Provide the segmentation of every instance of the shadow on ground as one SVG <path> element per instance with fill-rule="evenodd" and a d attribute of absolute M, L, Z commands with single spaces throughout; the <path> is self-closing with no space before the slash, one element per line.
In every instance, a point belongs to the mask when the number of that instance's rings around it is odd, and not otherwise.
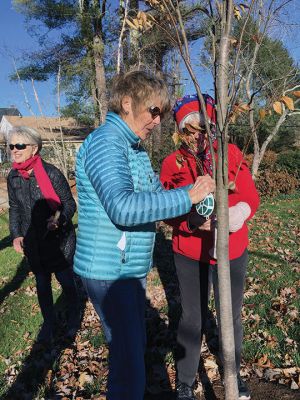
<path fill-rule="evenodd" d="M 175 266 L 173 261 L 172 244 L 171 240 L 166 239 L 163 232 L 157 232 L 154 254 L 154 265 L 157 269 L 166 297 L 168 306 L 167 315 L 167 321 L 161 318 L 158 311 L 152 308 L 152 316 L 148 311 L 147 320 L 148 350 L 146 354 L 147 376 L 147 385 L 146 400 L 169 400 L 177 398 L 172 390 L 172 384 L 176 378 L 173 374 L 172 370 L 167 371 L 168 365 L 173 363 L 176 356 L 176 334 L 179 320 L 181 313 L 179 286 L 176 274 Z M 212 313 L 210 311 L 206 334 L 208 347 L 213 354 L 218 351 L 216 332 L 216 322 Z M 199 374 L 201 381 L 205 386 L 206 399 L 213 400 L 217 399 L 214 393 L 214 389 L 206 375 L 206 371 L 203 365 L 203 360 L 200 360 L 199 370 Z M 170 382 L 170 373 L 171 377 L 172 382 Z"/>
<path fill-rule="evenodd" d="M 61 293 L 54 306 L 57 319 L 54 337 L 52 345 L 46 346 L 36 342 L 32 346 L 30 353 L 24 360 L 20 371 L 15 381 L 1 398 L 1 400 L 30 400 L 43 398 L 48 399 L 57 399 L 61 398 L 52 390 L 51 379 L 52 371 L 54 371 L 61 355 L 64 350 L 72 347 L 77 332 L 75 332 L 73 337 L 65 337 L 67 318 L 65 296 Z M 82 298 L 80 302 L 81 314 L 82 316 L 86 299 Z M 43 395 L 38 394 L 42 391 Z M 79 322 L 78 329 L 81 326 Z"/>
<path fill-rule="evenodd" d="M 26 278 L 29 272 L 29 269 L 25 258 L 23 258 L 19 265 L 13 278 L 0 289 L 0 305 L 1 305 L 7 296 L 11 293 L 15 291 L 20 288 L 23 282 Z M 2 248 L 3 242 L 6 238 L 0 242 L 0 251 Z"/>

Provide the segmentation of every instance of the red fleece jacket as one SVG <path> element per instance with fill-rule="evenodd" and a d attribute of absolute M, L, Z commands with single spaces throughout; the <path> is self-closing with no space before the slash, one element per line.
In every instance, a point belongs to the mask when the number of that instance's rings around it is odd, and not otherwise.
<path fill-rule="evenodd" d="M 229 181 L 235 181 L 235 191 L 229 190 L 228 197 L 229 207 L 233 206 L 240 202 L 247 202 L 252 210 L 248 220 L 254 215 L 259 205 L 259 196 L 254 184 L 251 174 L 240 150 L 234 144 L 229 144 L 228 149 L 228 169 Z M 173 251 L 195 260 L 199 260 L 214 263 L 209 254 L 209 250 L 213 247 L 213 233 L 199 230 L 190 231 L 187 221 L 189 213 L 182 216 L 165 222 L 173 227 Z M 172 153 L 164 159 L 161 170 L 160 179 L 163 185 L 167 189 L 172 189 L 194 183 L 198 174 L 196 164 L 194 157 L 182 147 Z M 242 255 L 248 244 L 248 229 L 245 222 L 241 229 L 235 232 L 229 234 L 229 254 L 230 260 L 237 258 Z M 177 164 L 176 160 L 178 156 L 184 157 L 180 169 Z"/>

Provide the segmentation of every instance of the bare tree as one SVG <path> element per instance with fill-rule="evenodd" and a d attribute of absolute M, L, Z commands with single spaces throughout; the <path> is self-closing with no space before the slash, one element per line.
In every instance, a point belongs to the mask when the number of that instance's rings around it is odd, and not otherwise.
<path fill-rule="evenodd" d="M 57 94 L 57 106 L 58 122 L 60 133 L 59 139 L 57 138 L 50 123 L 46 130 L 44 125 L 39 128 L 43 133 L 51 145 L 55 158 L 54 162 L 62 172 L 68 180 L 68 173 L 69 169 L 67 153 L 60 114 L 60 78 L 61 80 L 60 71 L 60 67 L 58 70 L 56 82 L 57 84 L 56 88 Z M 25 100 L 25 103 L 30 113 L 33 117 L 37 117 L 36 116 L 33 111 L 23 84 L 21 79 L 20 79 L 18 70 L 14 59 L 12 56 L 12 61 L 14 66 L 15 72 Z M 47 117 L 45 117 L 38 93 L 36 89 L 34 80 L 32 78 L 31 83 L 34 96 L 41 117 L 43 117 L 45 122 Z"/>
<path fill-rule="evenodd" d="M 236 376 L 232 314 L 230 279 L 230 270 L 228 250 L 228 170 L 227 166 L 228 160 L 227 146 L 228 142 L 228 130 L 230 110 L 229 84 L 231 70 L 229 63 L 230 39 L 234 9 L 232 0 L 226 0 L 215 2 L 209 1 L 209 10 L 200 6 L 200 10 L 210 17 L 211 31 L 214 49 L 213 55 L 214 65 L 215 98 L 217 99 L 217 127 L 218 149 L 217 188 L 217 209 L 218 221 L 217 252 L 220 293 L 220 303 L 222 346 L 224 365 L 224 372 L 226 399 L 234 400 L 238 398 L 238 392 Z M 179 1 L 163 0 L 158 4 L 156 0 L 150 2 L 155 7 L 160 7 L 169 22 L 172 32 L 176 34 L 169 38 L 176 44 L 197 91 L 201 107 L 205 115 L 205 126 L 210 138 L 210 127 L 207 116 L 205 104 L 201 89 L 191 62 L 190 53 Z M 170 36 L 169 30 L 162 26 L 164 33 Z M 214 155 L 211 139 L 210 140 L 210 149 Z M 215 175 L 215 163 L 214 165 L 214 177 Z"/>
<path fill-rule="evenodd" d="M 91 82 L 91 90 L 93 95 L 95 107 L 95 128 L 101 123 L 104 122 L 108 108 L 106 80 L 104 62 L 103 20 L 103 16 L 105 15 L 106 5 L 106 0 L 98 1 L 100 0 L 80 0 L 79 3 L 82 36 L 87 38 L 86 44 L 90 62 L 93 79 Z"/>
<path fill-rule="evenodd" d="M 276 15 L 289 4 L 291 0 L 282 1 L 272 0 L 268 1 L 267 14 L 263 14 L 263 7 L 266 3 L 261 0 L 251 0 L 246 3 L 233 4 L 233 0 L 204 0 L 198 3 L 198 11 L 206 16 L 210 46 L 210 52 L 217 108 L 218 169 L 216 174 L 217 180 L 217 190 L 216 194 L 218 223 L 217 236 L 217 252 L 220 300 L 220 317 L 222 341 L 222 348 L 224 363 L 226 399 L 231 400 L 238 398 L 235 363 L 230 280 L 230 270 L 228 250 L 228 189 L 234 187 L 234 182 L 228 182 L 228 141 L 230 125 L 241 113 L 248 113 L 249 118 L 253 118 L 255 112 L 253 104 L 256 93 L 250 83 L 253 77 L 253 72 L 258 61 L 257 57 L 262 35 L 264 35 L 272 16 Z M 186 8 L 187 2 L 176 0 L 149 0 L 148 3 L 164 17 L 156 18 L 154 13 L 147 13 L 147 21 L 151 21 L 159 27 L 163 33 L 178 50 L 193 82 L 201 104 L 201 108 L 205 113 L 205 105 L 200 86 L 192 64 L 189 49 L 189 43 L 182 14 Z M 287 90 L 292 92 L 296 97 L 299 92 L 289 86 L 280 94 L 279 101 L 282 114 L 276 126 L 261 148 L 258 154 L 263 157 L 265 149 L 289 114 L 294 111 L 294 101 L 287 97 Z M 255 44 L 251 49 L 250 63 L 248 57 L 248 68 L 245 70 L 245 39 L 248 27 L 253 18 L 259 18 L 258 27 L 263 30 L 258 40 L 254 35 Z M 234 38 L 234 26 L 240 23 L 239 36 Z M 211 133 L 206 114 L 206 130 Z M 255 122 L 251 127 L 255 135 Z M 277 106 L 274 98 L 271 105 Z M 210 143 L 212 155 L 212 144 Z"/>
<path fill-rule="evenodd" d="M 228 243 L 229 239 L 228 210 L 228 127 L 229 89 L 229 76 L 230 70 L 229 63 L 230 39 L 232 30 L 233 12 L 233 1 L 230 0 L 221 2 L 218 10 L 219 16 L 219 24 L 218 29 L 220 33 L 218 46 L 216 38 L 214 36 L 215 48 L 215 74 L 214 78 L 217 107 L 217 128 L 218 150 L 217 187 L 216 197 L 217 203 L 218 226 L 217 243 L 218 274 L 220 303 L 220 320 L 222 340 L 222 349 L 224 366 L 225 396 L 226 399 L 238 399 L 238 392 L 236 374 L 234 333 L 233 329 L 232 308 L 229 253 Z"/>
<path fill-rule="evenodd" d="M 261 66 L 260 54 L 265 51 L 270 47 L 270 40 L 267 35 L 270 29 L 274 28 L 274 24 L 278 21 L 281 11 L 289 5 L 292 0 L 282 1 L 271 0 L 267 2 L 260 0 L 253 3 L 251 21 L 247 21 L 244 27 L 250 31 L 244 45 L 240 47 L 239 65 L 237 71 L 240 77 L 240 89 L 237 93 L 240 103 L 247 103 L 247 108 L 251 134 L 254 145 L 254 154 L 252 168 L 252 174 L 254 178 L 257 176 L 260 164 L 270 143 L 278 133 L 280 128 L 291 115 L 297 113 L 295 107 L 299 102 L 299 69 L 291 63 L 287 54 L 285 54 L 284 67 L 280 70 L 278 63 L 270 53 L 268 62 L 272 64 L 273 72 L 273 77 L 265 73 Z M 260 144 L 259 135 L 259 128 L 263 120 L 266 116 L 271 114 L 272 108 L 280 116 L 272 129 L 271 128 L 266 138 Z M 296 97 L 295 101 L 289 96 Z M 244 86 L 245 90 L 241 90 Z"/>

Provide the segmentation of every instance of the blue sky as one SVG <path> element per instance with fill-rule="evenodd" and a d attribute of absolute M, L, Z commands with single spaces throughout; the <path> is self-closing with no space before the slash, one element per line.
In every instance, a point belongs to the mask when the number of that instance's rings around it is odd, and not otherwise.
<path fill-rule="evenodd" d="M 11 0 L 0 0 L 0 55 L 1 59 L 0 66 L 0 107 L 7 107 L 14 105 L 20 110 L 23 115 L 31 115 L 25 101 L 23 91 L 19 83 L 9 82 L 9 75 L 14 72 L 13 57 L 19 66 L 23 51 L 38 50 L 38 45 L 37 40 L 31 37 L 27 32 L 25 18 L 13 9 Z M 55 83 L 52 81 L 42 83 L 35 83 L 43 111 L 44 115 L 55 115 L 57 102 L 55 91 Z M 300 32 L 298 27 L 298 32 L 291 34 L 290 30 L 285 28 L 280 34 L 296 61 L 300 64 Z M 39 116 L 39 110 L 34 95 L 31 83 L 24 82 L 24 90 L 34 113 Z M 300 20 L 300 0 L 294 0 L 289 9 L 289 15 L 285 19 L 291 22 Z M 199 81 L 203 91 L 210 91 L 212 85 L 210 80 L 205 73 L 198 68 Z M 184 81 L 186 86 L 186 91 L 194 90 L 189 79 Z M 194 50 L 193 57 L 195 61 L 199 58 Z"/>
<path fill-rule="evenodd" d="M 37 42 L 27 33 L 26 28 L 25 20 L 23 16 L 19 14 L 13 9 L 11 0 L 1 0 L 0 5 L 0 55 L 1 59 L 0 68 L 0 107 L 7 107 L 14 105 L 20 110 L 23 115 L 30 115 L 30 112 L 25 102 L 23 91 L 18 83 L 9 81 L 9 75 L 14 72 L 13 57 L 18 65 L 20 65 L 20 59 L 23 51 L 27 51 L 34 50 L 38 48 Z M 49 83 L 36 83 L 35 86 L 39 96 L 44 115 L 54 115 L 55 111 L 56 97 L 53 93 L 54 87 L 54 82 Z M 39 111 L 35 100 L 31 83 L 24 83 L 24 91 L 25 91 L 34 113 L 39 116 Z"/>

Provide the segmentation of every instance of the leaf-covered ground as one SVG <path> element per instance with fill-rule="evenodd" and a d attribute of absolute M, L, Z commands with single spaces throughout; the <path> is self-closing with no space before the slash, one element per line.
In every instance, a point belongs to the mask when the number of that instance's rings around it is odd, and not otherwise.
<path fill-rule="evenodd" d="M 0 343 L 1 399 L 78 399 L 105 399 L 105 387 L 108 373 L 107 364 L 108 353 L 97 317 L 92 306 L 81 291 L 83 315 L 81 327 L 73 341 L 66 341 L 63 334 L 65 321 L 64 302 L 58 284 L 54 283 L 58 322 L 55 340 L 51 350 L 40 347 L 34 343 L 41 319 L 37 302 L 33 276 L 29 274 L 26 265 L 11 252 L 7 235 L 7 216 L 4 215 L 0 231 L 4 234 L 0 243 L 1 252 L 0 261 L 7 264 L 6 270 L 0 267 L 1 288 L 0 293 Z M 300 376 L 299 335 L 299 234 L 300 200 L 290 198 L 264 204 L 251 225 L 250 259 L 243 313 L 245 332 L 245 347 L 242 373 L 249 382 L 253 400 L 299 399 Z M 148 278 L 147 301 L 147 324 L 148 342 L 146 358 L 147 370 L 147 389 L 146 400 L 161 400 L 174 399 L 175 368 L 174 363 L 175 336 L 180 310 L 178 285 L 173 263 L 169 234 L 163 226 L 158 233 L 153 268 Z M 217 351 L 217 334 L 212 299 L 211 306 L 211 316 L 207 329 L 206 341 L 204 342 L 197 386 L 198 397 L 202 399 L 224 399 L 224 394 L 220 379 L 215 355 Z"/>

